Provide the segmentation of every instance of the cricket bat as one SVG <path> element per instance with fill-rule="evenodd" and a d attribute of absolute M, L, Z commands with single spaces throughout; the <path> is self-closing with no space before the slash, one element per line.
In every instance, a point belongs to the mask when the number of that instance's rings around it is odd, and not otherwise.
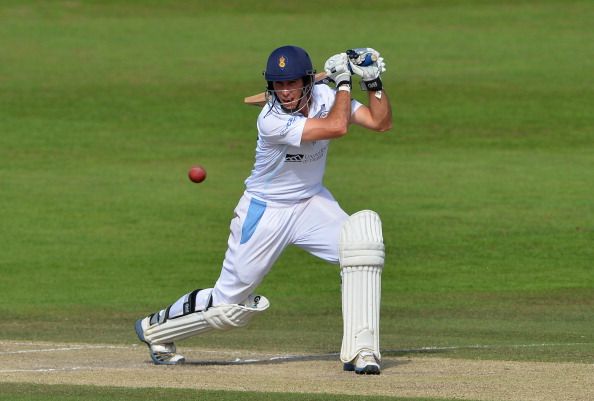
<path fill-rule="evenodd" d="M 265 92 L 263 92 L 250 96 L 244 98 L 244 103 L 257 106 L 262 107 L 267 103 Z M 315 82 L 319 82 L 325 79 L 326 77 L 326 73 L 324 72 L 320 72 L 315 75 Z"/>

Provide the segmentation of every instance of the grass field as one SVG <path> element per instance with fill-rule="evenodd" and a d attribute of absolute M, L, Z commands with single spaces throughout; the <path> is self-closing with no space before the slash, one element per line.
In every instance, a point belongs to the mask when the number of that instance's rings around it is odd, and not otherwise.
<path fill-rule="evenodd" d="M 57 399 L 67 401 L 77 401 L 83 399 L 89 401 L 123 400 L 132 401 L 144 401 L 148 399 L 156 401 L 162 400 L 191 401 L 198 399 L 195 392 L 190 390 L 153 389 L 140 391 L 131 389 L 110 389 L 99 392 L 92 387 L 78 386 L 35 386 L 7 385 L 6 390 L 0 393 L 0 400 L 18 401 L 22 400 L 31 401 L 38 401 L 47 400 L 48 396 Z M 361 397 L 354 397 L 323 394 L 324 395 L 282 394 L 276 393 L 272 394 L 257 394 L 258 400 L 267 401 L 359 401 Z M 255 399 L 253 393 L 239 392 L 207 391 L 201 393 L 202 399 L 215 400 L 227 400 L 250 401 Z M 395 399 L 391 397 L 369 397 L 365 400 L 374 401 L 389 401 Z M 425 401 L 420 398 L 399 398 L 400 401 Z"/>
<path fill-rule="evenodd" d="M 211 286 L 218 277 L 233 211 L 253 162 L 258 108 L 242 105 L 243 97 L 264 90 L 261 73 L 272 48 L 293 43 L 308 49 L 318 71 L 328 56 L 350 47 L 371 46 L 382 52 L 387 64 L 384 82 L 394 107 L 394 129 L 388 134 L 371 134 L 355 128 L 331 146 L 325 183 L 348 213 L 371 208 L 382 216 L 388 261 L 383 275 L 382 346 L 386 354 L 403 355 L 424 352 L 452 358 L 594 363 L 594 111 L 594 53 L 593 8 L 591 1 L 414 1 L 326 2 L 321 10 L 318 2 L 236 1 L 220 2 L 144 1 L 2 1 L 0 5 L 0 300 L 0 340 L 134 344 L 133 320 L 168 304 L 192 289 Z M 183 343 L 217 348 L 312 353 L 337 352 L 341 338 L 339 271 L 299 250 L 289 248 L 258 290 L 271 300 L 271 309 L 246 329 L 196 338 Z M 134 390 L 105 389 L 105 395 L 88 388 L 1 384 L 0 399 L 16 399 L 15 394 L 30 391 L 32 399 L 135 399 Z M 301 396 L 222 392 L 189 392 L 172 395 L 178 399 L 306 399 Z M 187 181 L 187 169 L 198 162 L 208 168 L 208 180 L 198 186 Z M 170 399 L 167 394 L 154 394 L 154 399 Z"/>

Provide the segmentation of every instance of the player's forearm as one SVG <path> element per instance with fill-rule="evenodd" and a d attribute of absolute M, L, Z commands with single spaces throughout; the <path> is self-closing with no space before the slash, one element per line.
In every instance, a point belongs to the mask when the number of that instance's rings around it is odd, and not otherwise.
<path fill-rule="evenodd" d="M 351 106 L 351 102 L 350 93 L 352 84 L 351 73 L 349 66 L 348 58 L 346 53 L 341 53 L 331 56 L 325 63 L 324 68 L 329 79 L 336 84 L 337 91 L 333 106 L 325 120 L 329 130 L 329 135 L 335 137 L 344 135 L 347 131 L 350 118 Z"/>
<path fill-rule="evenodd" d="M 305 124 L 301 137 L 302 141 L 312 141 L 339 138 L 347 133 L 349 116 L 350 116 L 350 103 L 351 105 L 350 93 L 345 91 L 338 91 L 334 104 L 328 114 L 325 118 L 308 118 Z"/>
<path fill-rule="evenodd" d="M 326 118 L 326 122 L 332 127 L 332 131 L 336 132 L 338 137 L 347 133 L 351 109 L 351 101 L 350 92 L 348 91 L 339 90 L 337 92 L 334 104 L 330 112 Z"/>
<path fill-rule="evenodd" d="M 374 130 L 382 132 L 386 131 L 392 128 L 392 113 L 391 106 L 388 95 L 386 94 L 385 90 L 382 90 L 381 97 L 377 97 L 375 92 L 370 91 L 368 96 L 369 98 L 369 107 L 373 122 Z"/>

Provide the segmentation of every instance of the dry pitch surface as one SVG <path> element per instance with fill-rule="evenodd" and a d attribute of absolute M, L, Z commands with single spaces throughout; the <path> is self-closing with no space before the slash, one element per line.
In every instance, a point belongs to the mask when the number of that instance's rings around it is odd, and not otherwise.
<path fill-rule="evenodd" d="M 405 397 L 437 397 L 480 400 L 529 400 L 540 401 L 591 400 L 594 383 L 594 365 L 571 363 L 548 363 L 468 360 L 421 356 L 407 357 L 384 357 L 382 374 L 378 376 L 358 376 L 350 372 L 343 372 L 336 355 L 277 355 L 239 351 L 226 351 L 181 347 L 189 363 L 182 366 L 156 366 L 151 363 L 145 345 L 115 346 L 111 345 L 0 341 L 0 352 L 3 362 L 0 372 L 0 382 L 24 382 L 44 384 L 69 384 L 107 386 L 152 387 L 157 383 L 162 387 L 249 391 L 320 393 L 400 396 Z"/>

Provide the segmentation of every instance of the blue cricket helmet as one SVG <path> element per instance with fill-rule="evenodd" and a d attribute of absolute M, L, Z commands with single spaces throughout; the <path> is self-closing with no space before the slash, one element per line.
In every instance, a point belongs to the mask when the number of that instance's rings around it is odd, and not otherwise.
<path fill-rule="evenodd" d="M 270 55 L 268 59 L 266 69 L 264 73 L 265 80 L 269 82 L 278 81 L 286 81 L 295 80 L 307 76 L 311 76 L 315 74 L 310 57 L 305 50 L 297 46 L 287 45 L 275 49 Z"/>

